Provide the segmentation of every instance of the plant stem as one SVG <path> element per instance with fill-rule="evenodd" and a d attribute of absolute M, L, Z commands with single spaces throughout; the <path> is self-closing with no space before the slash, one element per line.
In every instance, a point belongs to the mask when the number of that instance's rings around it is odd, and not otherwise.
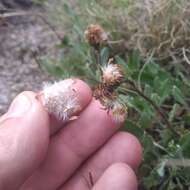
<path fill-rule="evenodd" d="M 100 50 L 99 49 L 95 49 L 94 47 L 94 53 L 96 61 L 96 64 L 100 66 L 101 64 Z"/>
<path fill-rule="evenodd" d="M 180 136 L 173 128 L 171 124 L 165 115 L 165 113 L 161 110 L 159 106 L 156 105 L 154 101 L 153 101 L 148 97 L 141 91 L 137 88 L 133 81 L 129 80 L 125 80 L 125 82 L 129 83 L 132 87 L 132 91 L 133 90 L 139 95 L 152 105 L 152 106 L 163 119 L 165 122 L 167 126 L 176 137 L 180 137 Z"/>

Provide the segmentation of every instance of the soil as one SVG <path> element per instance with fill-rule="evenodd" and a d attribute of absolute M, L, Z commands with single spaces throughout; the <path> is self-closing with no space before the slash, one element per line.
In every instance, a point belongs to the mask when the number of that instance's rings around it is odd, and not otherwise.
<path fill-rule="evenodd" d="M 54 47 L 58 40 L 56 36 L 47 26 L 43 21 L 35 15 L 23 15 L 0 18 L 0 115 L 4 113 L 7 110 L 8 106 L 14 97 L 19 93 L 23 91 L 29 90 L 36 91 L 40 90 L 44 81 L 55 80 L 48 75 L 45 71 L 42 71 L 36 61 L 36 56 L 42 56 L 48 54 L 54 54 Z M 28 10 L 34 13 L 40 12 L 44 12 L 42 7 L 34 7 L 31 1 L 17 0 L 0 0 L 1 15 L 5 15 L 5 13 L 19 12 L 21 10 L 28 11 Z"/>

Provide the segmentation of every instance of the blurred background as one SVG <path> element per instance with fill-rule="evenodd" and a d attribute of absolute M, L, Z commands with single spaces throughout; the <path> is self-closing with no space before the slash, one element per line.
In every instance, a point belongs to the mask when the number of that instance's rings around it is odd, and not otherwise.
<path fill-rule="evenodd" d="M 189 0 L 91 0 L 0 0 L 0 101 L 0 113 L 3 114 L 16 94 L 24 90 L 40 90 L 44 81 L 51 81 L 63 79 L 69 77 L 78 77 L 86 81 L 93 87 L 100 79 L 100 73 L 97 66 L 97 55 L 104 66 L 110 58 L 114 58 L 114 62 L 122 67 L 127 83 L 117 90 L 120 100 L 127 104 L 128 110 L 127 119 L 122 130 L 129 131 L 138 137 L 144 147 L 143 154 L 143 161 L 137 174 L 139 178 L 139 190 L 185 190 L 190 189 L 190 167 L 189 163 L 190 153 L 190 4 Z M 85 39 L 84 32 L 90 24 L 98 24 L 103 28 L 108 38 L 108 42 L 97 49 L 92 48 Z"/>
<path fill-rule="evenodd" d="M 39 90 L 43 81 L 50 80 L 52 77 L 48 75 L 48 73 L 42 71 L 39 66 L 35 59 L 38 54 L 43 55 L 51 54 L 49 49 L 55 49 L 53 47 L 57 40 L 56 36 L 49 30 L 47 26 L 37 15 L 39 13 L 44 12 L 44 8 L 41 4 L 37 4 L 30 0 L 1 0 L 0 3 L 0 93 L 0 113 L 3 114 L 7 108 L 12 99 L 20 92 L 27 90 Z"/>

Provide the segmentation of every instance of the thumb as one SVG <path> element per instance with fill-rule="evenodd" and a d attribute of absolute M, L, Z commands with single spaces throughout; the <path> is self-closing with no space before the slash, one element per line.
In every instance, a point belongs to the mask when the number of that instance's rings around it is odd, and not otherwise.
<path fill-rule="evenodd" d="M 48 145 L 49 139 L 49 120 L 48 115 L 43 108 L 41 104 L 36 98 L 36 94 L 32 92 L 23 92 L 15 98 L 10 107 L 8 112 L 0 118 L 0 189 L 4 189 L 8 190 L 14 189 L 18 189 L 20 185 L 24 182 L 39 165 L 45 157 Z"/>

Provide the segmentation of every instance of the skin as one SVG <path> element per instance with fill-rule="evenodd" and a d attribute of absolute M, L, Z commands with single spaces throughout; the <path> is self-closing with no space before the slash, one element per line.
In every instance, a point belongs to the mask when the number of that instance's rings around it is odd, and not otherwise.
<path fill-rule="evenodd" d="M 106 112 L 102 107 L 100 103 L 92 98 L 92 94 L 90 89 L 83 81 L 78 80 L 73 84 L 78 94 L 81 109 L 77 114 L 79 118 L 66 124 L 56 120 L 53 116 L 49 116 L 42 105 L 41 100 L 37 98 L 37 94 L 33 92 L 24 92 L 18 95 L 12 103 L 7 113 L 0 117 L 0 189 L 13 190 L 81 190 L 108 190 L 137 190 L 137 180 L 134 172 L 138 167 L 140 163 L 142 150 L 139 141 L 131 134 L 124 132 L 117 132 L 122 125 L 121 123 L 115 123 L 111 115 Z"/>

